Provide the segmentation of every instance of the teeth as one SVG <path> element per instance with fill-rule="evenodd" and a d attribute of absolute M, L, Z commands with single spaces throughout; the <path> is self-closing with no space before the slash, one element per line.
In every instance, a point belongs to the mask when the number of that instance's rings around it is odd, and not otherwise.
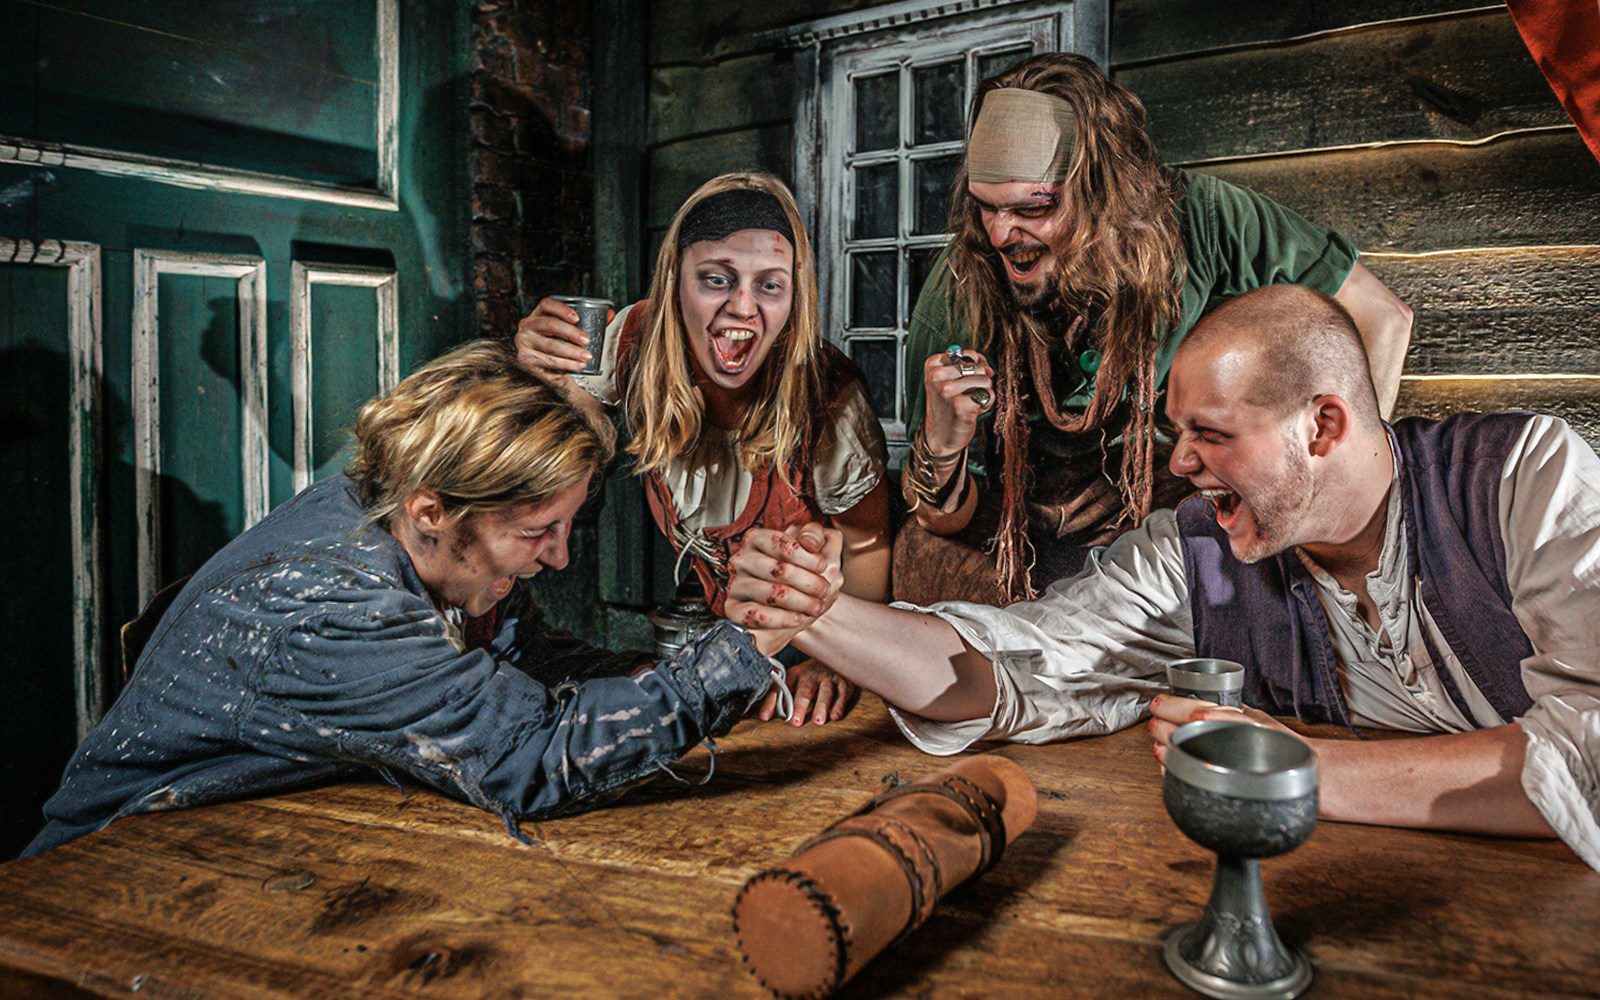
<path fill-rule="evenodd" d="M 754 331 L 741 329 L 720 330 L 717 335 L 732 341 L 744 341 L 749 340 L 755 337 Z"/>
<path fill-rule="evenodd" d="M 1204 489 L 1199 491 L 1200 497 L 1210 503 L 1221 515 L 1228 515 L 1238 504 L 1238 495 L 1233 491 L 1225 489 Z"/>

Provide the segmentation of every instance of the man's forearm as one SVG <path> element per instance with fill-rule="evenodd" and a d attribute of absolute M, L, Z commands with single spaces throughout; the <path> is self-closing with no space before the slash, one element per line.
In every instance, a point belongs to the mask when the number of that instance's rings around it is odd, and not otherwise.
<path fill-rule="evenodd" d="M 1386 419 L 1392 414 L 1397 398 L 1401 376 L 1412 330 L 1413 314 L 1411 309 L 1361 264 L 1356 263 L 1334 297 L 1351 314 L 1365 346 L 1381 413 Z"/>
<path fill-rule="evenodd" d="M 1313 740 L 1321 774 L 1321 813 L 1327 819 L 1374 824 L 1515 836 L 1555 836 L 1523 791 L 1521 774 L 1526 751 L 1526 736 L 1518 725 L 1512 724 L 1468 733 L 1368 742 Z"/>
<path fill-rule="evenodd" d="M 968 646 L 952 626 L 936 616 L 897 609 L 841 595 L 828 613 L 792 640 L 795 647 L 827 664 L 843 676 L 899 708 L 935 721 L 959 721 L 990 716 L 996 698 L 992 662 Z"/>

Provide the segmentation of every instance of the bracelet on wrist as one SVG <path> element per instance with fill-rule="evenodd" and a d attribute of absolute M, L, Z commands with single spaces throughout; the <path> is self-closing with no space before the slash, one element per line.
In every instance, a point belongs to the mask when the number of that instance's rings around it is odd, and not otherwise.
<path fill-rule="evenodd" d="M 919 503 L 926 503 L 935 508 L 941 508 L 947 499 L 948 487 L 959 478 L 959 471 L 964 462 L 967 451 L 966 446 L 952 455 L 934 457 L 928 446 L 924 431 L 926 426 L 920 426 L 913 438 L 904 472 L 912 492 Z"/>

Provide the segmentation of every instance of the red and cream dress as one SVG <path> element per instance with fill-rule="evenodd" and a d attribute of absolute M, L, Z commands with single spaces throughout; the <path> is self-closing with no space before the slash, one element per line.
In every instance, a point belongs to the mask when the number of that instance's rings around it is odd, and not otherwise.
<path fill-rule="evenodd" d="M 881 426 L 869 403 L 859 370 L 831 344 L 825 344 L 824 377 L 831 390 L 829 406 L 812 424 L 813 432 L 786 478 L 770 467 L 752 474 L 740 464 L 734 432 L 704 424 L 702 446 L 672 461 L 664 472 L 646 476 L 646 497 L 658 528 L 670 539 L 681 561 L 689 561 L 702 581 L 713 611 L 722 615 L 728 580 L 727 563 L 751 528 L 781 529 L 815 520 L 825 522 L 858 504 L 885 476 L 888 455 Z M 630 369 L 627 361 L 648 317 L 647 303 L 640 302 L 619 311 L 606 332 L 599 375 L 573 377 L 606 405 L 617 406 Z M 775 356 L 766 363 L 783 363 Z"/>

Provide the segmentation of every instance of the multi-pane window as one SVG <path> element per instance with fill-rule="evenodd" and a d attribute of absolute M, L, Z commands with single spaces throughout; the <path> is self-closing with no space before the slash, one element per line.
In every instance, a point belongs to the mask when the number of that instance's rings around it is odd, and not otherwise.
<path fill-rule="evenodd" d="M 863 371 L 872 403 L 893 443 L 905 441 L 903 368 L 906 334 L 912 309 L 935 260 L 948 241 L 951 195 L 967 132 L 966 114 L 977 83 L 1036 53 L 1068 47 L 1070 22 L 1059 9 L 1030 8 L 1027 16 L 1014 14 L 964 26 L 944 24 L 922 31 L 902 30 L 892 42 L 839 47 L 824 67 L 820 142 L 819 255 L 830 334 Z"/>

